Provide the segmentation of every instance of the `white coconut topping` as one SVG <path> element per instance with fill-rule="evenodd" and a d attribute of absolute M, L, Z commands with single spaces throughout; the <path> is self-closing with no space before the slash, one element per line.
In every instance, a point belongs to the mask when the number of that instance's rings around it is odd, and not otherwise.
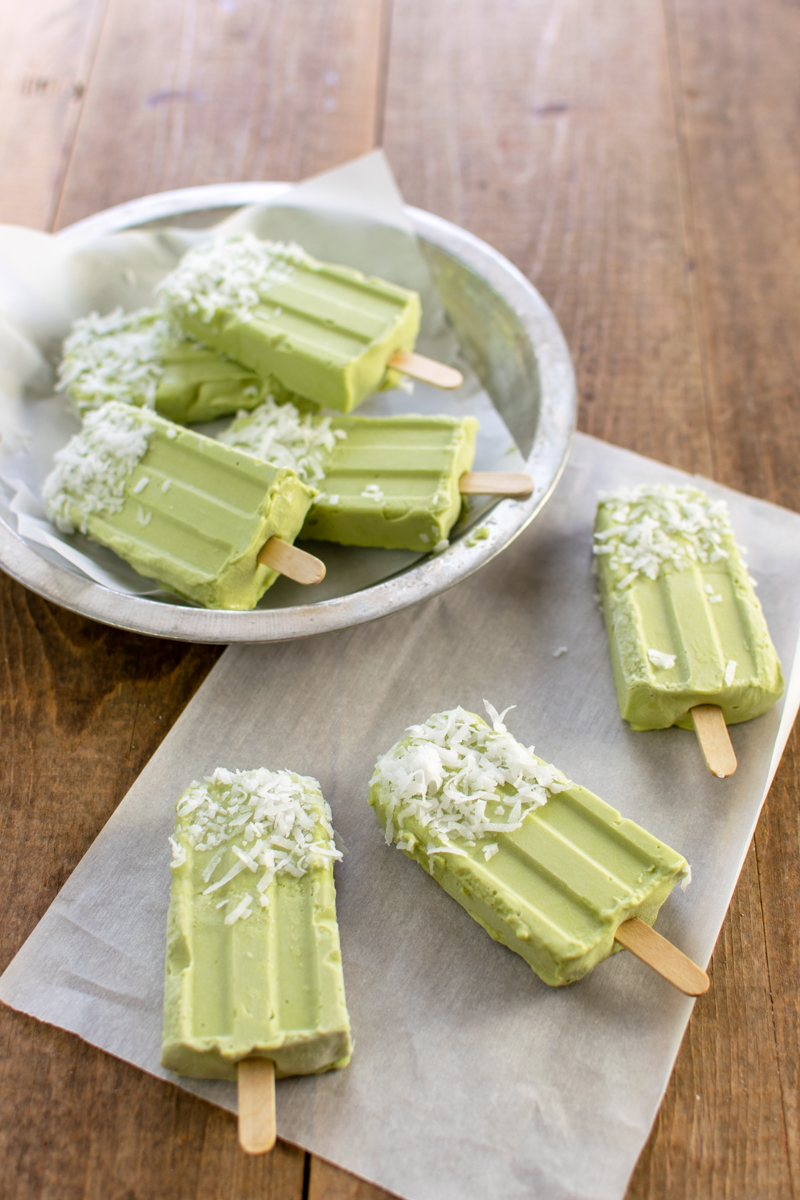
<path fill-rule="evenodd" d="M 549 797 L 571 786 L 561 772 L 541 761 L 506 730 L 503 716 L 484 700 L 493 728 L 461 707 L 432 715 L 424 724 L 408 727 L 407 736 L 378 760 L 372 782 L 383 784 L 381 797 L 387 845 L 395 840 L 402 849 L 413 850 L 419 841 L 419 830 L 424 831 L 426 855 L 449 854 L 464 857 L 466 848 L 499 833 L 509 833 L 519 828 L 526 814 L 545 803 Z M 483 848 L 487 859 L 498 849 L 493 841 Z"/>
<path fill-rule="evenodd" d="M 164 278 L 155 291 L 162 296 L 167 309 L 179 317 L 185 315 L 199 316 L 205 323 L 211 323 L 218 311 L 246 322 L 273 288 L 291 280 L 298 266 L 314 269 L 318 264 L 296 243 L 288 244 L 261 240 L 249 232 L 235 237 L 215 240 L 194 248 L 187 253 L 176 268 Z M 276 308 L 273 315 L 280 315 Z"/>
<path fill-rule="evenodd" d="M 651 663 L 656 666 L 665 669 L 670 669 L 674 667 L 676 662 L 676 655 L 667 653 L 652 648 L 647 651 L 648 657 Z"/>
<path fill-rule="evenodd" d="M 737 660 L 727 660 L 724 676 L 724 684 L 727 688 L 733 683 L 738 665 Z"/>
<path fill-rule="evenodd" d="M 42 493 L 48 514 L 60 530 L 67 533 L 75 533 L 74 510 L 79 513 L 78 527 L 85 533 L 88 515 L 99 512 L 112 513 L 123 509 L 126 480 L 147 451 L 149 439 L 156 429 L 139 410 L 129 405 L 112 403 L 87 413 L 80 433 L 54 455 L 54 468 L 45 481 Z"/>
<path fill-rule="evenodd" d="M 158 310 L 142 310 L 128 314 L 120 308 L 102 317 L 96 312 L 76 321 L 63 346 L 64 357 L 59 367 L 57 391 L 68 391 L 79 413 L 114 400 L 154 408 L 158 384 L 163 372 L 163 356 L 169 344 L 181 339 L 182 335 L 172 329 L 167 319 Z"/>
<path fill-rule="evenodd" d="M 655 581 L 664 562 L 671 562 L 678 570 L 684 570 L 692 563 L 709 564 L 728 558 L 723 540 L 733 537 L 726 505 L 721 501 L 713 501 L 698 489 L 668 485 L 645 486 L 601 494 L 600 499 L 611 519 L 610 527 L 594 534 L 594 555 L 608 555 L 611 570 L 628 569 L 616 588 L 623 590 L 631 585 L 640 574 Z"/>
<path fill-rule="evenodd" d="M 370 484 L 365 487 L 364 491 L 360 494 L 362 498 L 365 498 L 379 503 L 384 500 L 384 492 L 378 484 Z"/>
<path fill-rule="evenodd" d="M 219 441 L 245 450 L 277 467 L 293 468 L 303 481 L 314 483 L 323 480 L 328 457 L 338 441 L 346 437 L 345 431 L 331 429 L 331 418 L 301 413 L 292 403 L 278 404 L 270 395 L 264 403 L 251 412 L 241 411 L 230 427 L 220 435 Z"/>
<path fill-rule="evenodd" d="M 275 877 L 285 874 L 300 878 L 310 869 L 344 857 L 335 846 L 330 810 L 315 779 L 284 770 L 272 772 L 264 768 L 251 771 L 232 771 L 220 767 L 202 782 L 194 781 L 176 804 L 178 819 L 173 845 L 173 868 L 183 866 L 190 850 L 195 854 L 210 854 L 201 877 L 208 884 L 203 894 L 214 894 L 246 870 L 258 878 L 225 919 L 227 925 L 251 915 L 250 902 L 257 899 L 263 908 L 268 905 L 267 889 Z M 220 878 L 213 878 L 222 865 Z"/>

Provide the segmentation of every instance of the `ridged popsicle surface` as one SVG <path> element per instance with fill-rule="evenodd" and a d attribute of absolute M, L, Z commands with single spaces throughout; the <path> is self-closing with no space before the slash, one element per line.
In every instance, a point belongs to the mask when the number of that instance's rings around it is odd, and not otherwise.
<path fill-rule="evenodd" d="M 249 234 L 192 250 L 163 282 L 160 289 L 170 314 L 190 336 L 217 349 L 256 372 L 262 378 L 276 377 L 284 387 L 322 406 L 349 412 L 375 391 L 396 385 L 399 377 L 386 366 L 394 350 L 413 350 L 419 328 L 420 304 L 417 293 L 345 267 L 320 263 L 296 246 L 260 241 Z"/>
<path fill-rule="evenodd" d="M 273 1059 L 278 1076 L 314 1073 L 347 1064 L 351 1049 L 335 903 L 333 861 L 341 855 L 333 849 L 329 813 L 315 780 L 285 772 L 219 772 L 204 784 L 194 784 L 178 802 L 171 902 L 168 923 L 162 1064 L 179 1073 L 199 1078 L 235 1079 L 238 1060 L 254 1055 Z M 259 799 L 291 791 L 310 819 L 287 834 L 286 824 L 259 813 Z M 206 798 L 198 809 L 191 804 L 203 790 Z"/>
<path fill-rule="evenodd" d="M 114 551 L 144 576 L 206 607 L 250 609 L 278 575 L 257 561 L 258 553 L 272 535 L 290 542 L 297 536 L 315 492 L 288 469 L 277 469 L 245 453 L 170 422 L 145 409 L 112 402 L 87 415 L 83 429 L 56 457 L 56 467 L 44 487 L 49 513 L 65 533 L 77 529 Z"/>
<path fill-rule="evenodd" d="M 597 571 L 621 716 L 636 730 L 662 728 L 677 724 L 691 729 L 690 708 L 702 704 L 719 705 L 728 725 L 751 719 L 770 709 L 784 689 L 781 669 L 752 581 L 731 529 L 725 506 L 693 488 L 658 487 L 629 489 L 600 501 L 594 530 Z"/>
<path fill-rule="evenodd" d="M 423 416 L 411 414 L 377 418 L 350 416 L 329 418 L 297 413 L 291 405 L 278 405 L 269 399 L 261 408 L 236 420 L 222 436 L 223 441 L 278 463 L 291 463 L 321 490 L 305 521 L 302 536 L 341 544 L 426 551 L 442 547 L 462 509 L 459 479 L 473 464 L 478 423 L 473 417 Z"/>
<path fill-rule="evenodd" d="M 369 797 L 388 839 L 426 868 L 442 887 L 494 938 L 521 955 L 545 982 L 555 987 L 580 978 L 615 950 L 614 933 L 622 922 L 635 916 L 651 924 L 676 882 L 689 876 L 685 858 L 584 788 L 573 784 L 512 738 L 498 721 L 493 731 L 475 715 L 456 710 L 432 717 L 425 725 L 412 727 L 409 735 L 378 762 Z"/>

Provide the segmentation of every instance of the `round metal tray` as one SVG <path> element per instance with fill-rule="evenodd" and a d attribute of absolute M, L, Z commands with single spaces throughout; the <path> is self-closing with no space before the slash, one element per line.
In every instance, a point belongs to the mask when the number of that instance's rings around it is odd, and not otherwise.
<path fill-rule="evenodd" d="M 553 490 L 568 457 L 576 419 L 575 381 L 568 349 L 552 312 L 532 284 L 506 259 L 482 241 L 453 224 L 410 206 L 407 211 L 465 354 L 517 442 L 535 484 L 531 496 L 521 501 L 501 500 L 481 519 L 481 540 L 466 533 L 456 537 L 448 549 L 366 589 L 333 599 L 291 607 L 240 612 L 198 609 L 113 591 L 45 560 L 0 520 L 0 567 L 33 591 L 60 605 L 113 626 L 165 638 L 212 643 L 282 641 L 311 635 L 373 620 L 446 590 L 487 563 L 516 537 L 540 511 Z M 107 233 L 169 219 L 171 224 L 197 224 L 203 213 L 223 217 L 226 209 L 273 200 L 290 186 L 278 183 L 241 183 L 182 189 L 150 196 L 112 208 L 65 229 L 58 236 L 79 245 Z"/>

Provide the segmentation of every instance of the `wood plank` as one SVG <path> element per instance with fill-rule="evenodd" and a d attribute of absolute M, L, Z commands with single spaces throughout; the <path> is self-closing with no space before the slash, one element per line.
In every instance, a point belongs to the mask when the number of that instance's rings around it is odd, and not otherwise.
<path fill-rule="evenodd" d="M 385 136 L 386 147 L 407 200 L 467 227 L 506 254 L 542 291 L 562 325 L 575 361 L 580 395 L 580 427 L 586 431 L 683 468 L 711 473 L 713 463 L 695 318 L 694 276 L 687 268 L 684 211 L 663 18 L 659 4 L 624 0 L 610 8 L 590 0 L 539 0 L 523 5 L 484 0 L 404 0 L 394 5 Z"/>
<path fill-rule="evenodd" d="M 626 1200 L 717 1200 L 789 1197 L 794 1193 L 782 1136 L 783 1115 L 776 1061 L 769 977 L 755 853 L 751 848 L 711 963 L 712 990 L 698 1001 L 664 1102 L 632 1179 Z"/>
<path fill-rule="evenodd" d="M 381 60 L 382 6 L 379 0 L 365 0 L 355 7 L 346 0 L 310 0 L 300 8 L 291 0 L 175 0 L 165 5 L 162 0 L 111 0 L 92 79 L 86 94 L 80 136 L 71 161 L 57 221 L 60 227 L 104 207 L 138 196 L 182 186 L 250 179 L 301 179 L 370 150 L 374 144 Z"/>
<path fill-rule="evenodd" d="M 312 1156 L 308 1192 L 304 1200 L 392 1200 L 392 1194 L 385 1191 L 368 1182 L 355 1177 L 326 1161 Z"/>
<path fill-rule="evenodd" d="M 0 176 L 4 180 L 0 200 L 0 221 L 42 229 L 50 229 L 79 118 L 106 0 L 79 0 L 66 6 L 61 0 L 38 0 L 34 3 L 0 6 Z"/>
<path fill-rule="evenodd" d="M 715 443 L 716 478 L 735 487 L 800 510 L 797 464 L 800 447 L 797 394 L 800 299 L 796 282 L 800 251 L 800 148 L 797 137 L 800 74 L 797 69 L 797 48 L 800 43 L 800 11 L 777 0 L 727 5 L 711 0 L 670 0 L 666 7 L 675 77 L 676 114 L 684 145 L 685 183 L 693 241 L 710 413 Z"/>

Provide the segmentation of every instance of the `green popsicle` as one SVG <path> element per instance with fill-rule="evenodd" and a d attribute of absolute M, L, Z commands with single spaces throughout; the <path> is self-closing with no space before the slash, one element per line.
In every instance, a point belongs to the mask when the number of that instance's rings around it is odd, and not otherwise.
<path fill-rule="evenodd" d="M 262 379 L 275 378 L 285 388 L 322 406 L 348 412 L 376 391 L 397 386 L 400 377 L 386 365 L 393 352 L 413 349 L 419 327 L 420 305 L 418 294 L 348 268 L 318 262 L 296 245 L 261 241 L 249 233 L 238 237 L 211 242 L 192 249 L 158 287 L 169 315 L 191 336 L 219 350 L 256 372 Z"/>
<path fill-rule="evenodd" d="M 462 501 L 458 481 L 472 466 L 478 422 L 473 418 L 407 415 L 379 418 L 348 416 L 330 418 L 299 414 L 293 405 L 279 405 L 270 399 L 252 413 L 241 415 L 220 438 L 228 444 L 247 450 L 277 465 L 290 465 L 321 489 L 305 521 L 302 537 L 349 545 L 423 551 L 444 548 L 452 526 L 461 512 Z"/>
<path fill-rule="evenodd" d="M 595 525 L 594 551 L 621 716 L 637 731 L 677 726 L 692 728 L 691 710 L 699 705 L 719 706 L 728 725 L 756 718 L 770 708 L 784 691 L 781 667 L 747 569 L 732 531 L 726 506 L 693 487 L 654 485 L 623 490 L 601 497 Z"/>
<path fill-rule="evenodd" d="M 157 310 L 141 310 L 128 314 L 119 309 L 102 317 L 95 313 L 76 322 L 64 345 L 64 356 L 59 368 L 58 390 L 68 392 L 78 416 L 111 400 L 152 408 L 169 419 L 186 424 L 210 421 L 262 403 L 269 385 L 248 369 L 182 334 Z M 269 390 L 276 391 L 276 380 Z"/>
<path fill-rule="evenodd" d="M 251 609 L 279 574 L 259 561 L 259 555 L 271 537 L 290 544 L 298 533 L 315 492 L 292 471 L 275 468 L 247 454 L 165 420 L 149 410 L 113 401 L 87 414 L 82 431 L 55 455 L 55 466 L 42 489 L 48 513 L 62 532 L 80 531 L 118 554 L 144 576 L 156 580 L 169 589 L 208 608 Z"/>
<path fill-rule="evenodd" d="M 195 782 L 178 800 L 173 849 L 172 894 L 168 918 L 162 1065 L 180 1074 L 197 1078 L 236 1079 L 237 1063 L 252 1056 L 273 1060 L 278 1077 L 319 1072 L 346 1065 L 352 1052 L 335 905 L 333 862 L 342 856 L 334 847 L 330 810 L 315 779 L 283 770 L 230 771 L 218 769 L 202 783 Z"/>
<path fill-rule="evenodd" d="M 615 936 L 620 924 L 637 917 L 650 926 L 676 882 L 689 879 L 689 868 L 683 857 L 585 789 L 574 784 L 511 736 L 495 711 L 487 704 L 494 728 L 462 708 L 440 713 L 406 731 L 408 735 L 377 761 L 369 799 L 388 840 L 417 862 L 495 939 L 522 956 L 545 983 L 554 986 L 575 982 L 616 949 Z"/>

